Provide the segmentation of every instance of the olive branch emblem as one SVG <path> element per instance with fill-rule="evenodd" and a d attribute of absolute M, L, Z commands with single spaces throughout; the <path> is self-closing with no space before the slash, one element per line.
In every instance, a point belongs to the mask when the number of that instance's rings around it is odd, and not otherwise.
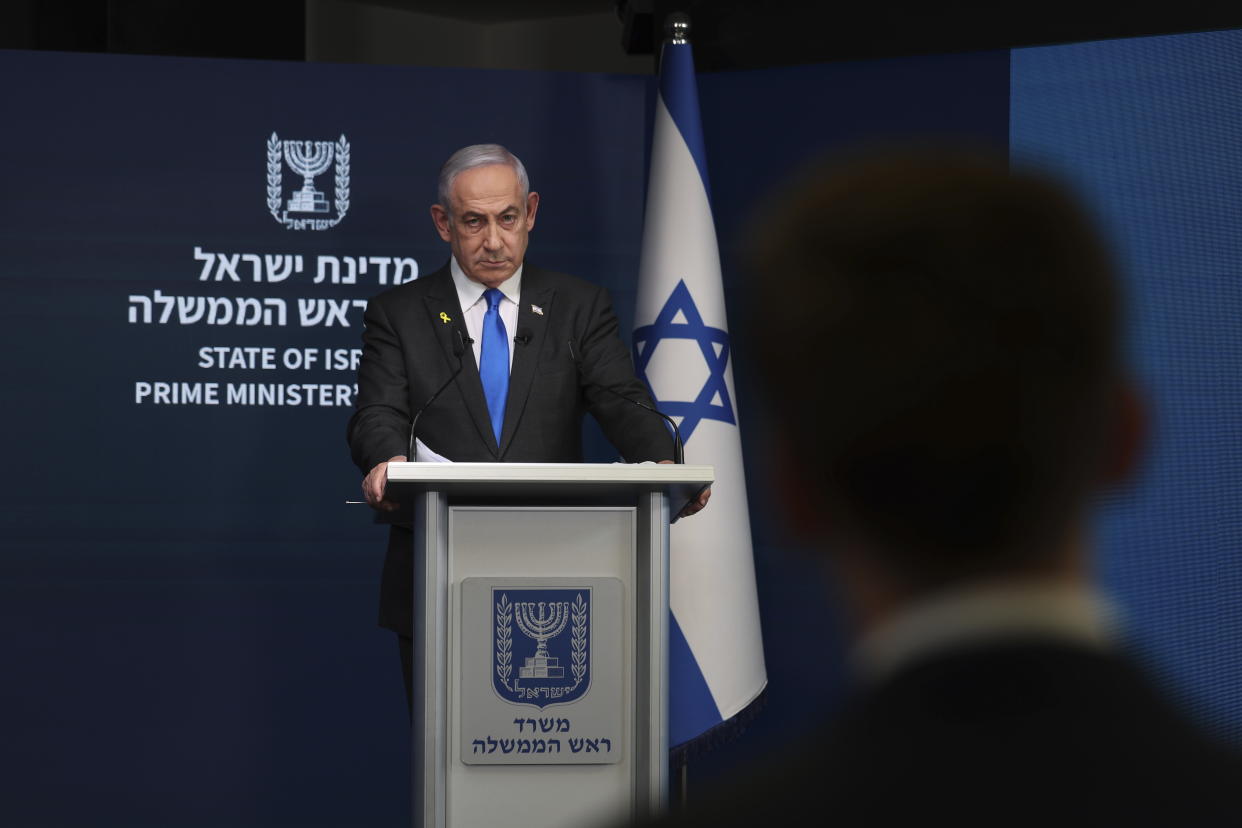
<path fill-rule="evenodd" d="M 336 221 L 342 220 L 350 207 L 350 146 L 342 133 L 336 145 L 335 156 L 335 204 L 338 214 Z"/>
<path fill-rule="evenodd" d="M 575 680 L 573 688 L 577 687 L 581 682 L 587 670 L 586 660 L 587 654 L 587 607 L 580 592 L 571 608 L 571 671 Z"/>
<path fill-rule="evenodd" d="M 267 142 L 267 206 L 272 215 L 279 221 L 280 219 L 279 212 L 281 200 L 283 171 L 282 166 L 282 154 L 281 143 L 274 131 Z"/>
<path fill-rule="evenodd" d="M 510 685 L 509 679 L 512 672 L 512 629 L 513 607 L 506 594 L 502 593 L 500 601 L 496 605 L 495 627 L 496 633 L 496 647 L 495 654 L 497 675 L 506 689 L 511 691 L 515 689 Z"/>

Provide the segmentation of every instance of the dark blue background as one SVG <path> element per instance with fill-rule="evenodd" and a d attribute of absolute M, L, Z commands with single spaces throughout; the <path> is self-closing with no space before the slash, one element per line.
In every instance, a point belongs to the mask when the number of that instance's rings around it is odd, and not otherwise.
<path fill-rule="evenodd" d="M 763 366 L 757 363 L 748 334 L 746 248 L 750 230 L 778 189 L 823 154 L 877 144 L 916 144 L 932 141 L 965 142 L 1003 152 L 1008 143 L 1009 52 L 996 52 L 786 68 L 701 75 L 699 85 L 714 217 L 720 244 L 733 349 L 739 413 L 756 555 L 756 573 L 769 681 L 767 706 L 759 721 L 729 749 L 700 756 L 689 765 L 690 783 L 707 782 L 748 758 L 772 749 L 832 710 L 842 691 L 846 636 L 837 605 L 825 598 L 835 588 L 812 556 L 782 535 L 780 506 L 771 495 L 766 435 L 781 428 L 769 420 L 759 395 Z"/>
<path fill-rule="evenodd" d="M 1119 603 L 1136 650 L 1173 694 L 1203 723 L 1234 744 L 1242 744 L 1242 563 L 1242 492 L 1242 122 L 1242 32 L 1217 32 L 1017 50 L 1013 57 L 1012 136 L 1014 157 L 1046 167 L 1068 180 L 1081 192 L 1110 232 L 1127 278 L 1130 319 L 1127 340 L 1131 363 L 1151 407 L 1151 438 L 1141 477 L 1131 487 L 1106 497 L 1096 529 L 1100 551 L 1099 579 Z"/>
<path fill-rule="evenodd" d="M 648 86 L 642 79 L 550 74 L 426 70 L 0 52 L 3 89 L 5 179 L 0 241 L 0 327 L 3 331 L 8 473 L 0 485 L 0 673 L 0 823 L 30 825 L 375 825 L 408 823 L 408 724 L 394 639 L 376 626 L 377 584 L 385 536 L 365 507 L 343 505 L 361 493 L 343 438 L 348 408 L 159 407 L 133 404 L 135 380 L 354 382 L 349 372 L 230 371 L 197 368 L 197 349 L 203 345 L 358 346 L 361 328 L 298 328 L 296 297 L 364 298 L 381 290 L 372 275 L 353 286 L 312 285 L 316 254 L 414 256 L 425 273 L 448 260 L 427 213 L 440 161 L 462 144 L 499 139 L 523 157 L 544 200 L 532 261 L 628 288 L 638 260 Z M 350 211 L 331 232 L 289 231 L 272 219 L 265 204 L 266 140 L 274 130 L 283 138 L 333 140 L 344 132 L 352 148 Z M 128 324 L 128 295 L 274 296 L 290 301 L 290 326 L 265 328 Z M 302 253 L 306 272 L 274 286 L 201 282 L 194 247 L 225 253 Z M 617 299 L 628 331 L 633 290 Z M 331 175 L 316 180 L 331 198 Z"/>

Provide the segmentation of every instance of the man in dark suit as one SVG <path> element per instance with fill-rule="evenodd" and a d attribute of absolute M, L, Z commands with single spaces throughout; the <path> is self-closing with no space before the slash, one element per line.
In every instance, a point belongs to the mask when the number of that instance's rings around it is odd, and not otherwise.
<path fill-rule="evenodd" d="M 585 281 L 525 264 L 525 254 L 540 202 L 520 161 L 500 145 L 474 145 L 455 152 L 440 170 L 438 202 L 430 208 L 436 230 L 451 247 L 451 261 L 438 271 L 373 298 L 366 310 L 356 409 L 347 429 L 353 459 L 365 476 L 362 486 L 368 503 L 385 512 L 396 506 L 384 496 L 388 462 L 407 460 L 412 415 L 461 367 L 452 385 L 424 411 L 417 424 L 418 459 L 440 458 L 461 462 L 581 462 L 581 422 L 588 410 L 627 462 L 671 461 L 674 446 L 662 419 L 621 397 L 653 405 L 644 385 L 637 380 L 606 291 Z M 397 632 L 410 699 L 412 612 L 412 532 L 393 525 L 382 577 L 380 624 Z M 690 515 L 706 505 L 706 494 L 682 512 Z"/>
<path fill-rule="evenodd" d="M 893 825 L 897 824 L 1242 825 L 1242 759 L 1189 724 L 1115 648 L 1116 629 L 1090 581 L 1088 510 L 1093 490 L 1124 478 L 1135 462 L 1143 429 L 1140 407 L 1120 367 L 1117 289 L 1109 261 L 1080 208 L 1063 191 L 1036 176 L 1009 170 L 1007 159 L 924 153 L 890 158 L 857 158 L 805 176 L 768 211 L 756 254 L 757 269 L 782 289 L 759 293 L 754 317 L 779 433 L 773 441 L 778 487 L 792 526 L 812 543 L 843 598 L 857 634 L 851 701 L 825 724 L 716 794 L 702 793 L 677 825 Z M 815 689 L 807 687 L 806 710 L 816 711 Z"/>

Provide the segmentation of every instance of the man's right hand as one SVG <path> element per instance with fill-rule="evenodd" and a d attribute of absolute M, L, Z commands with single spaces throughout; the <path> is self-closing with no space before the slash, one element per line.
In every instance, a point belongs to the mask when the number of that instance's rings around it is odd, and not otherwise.
<path fill-rule="evenodd" d="M 362 487 L 367 503 L 377 510 L 388 512 L 398 508 L 398 504 L 393 501 L 385 499 L 386 477 L 387 466 L 391 462 L 405 462 L 407 457 L 403 455 L 393 457 L 386 461 L 379 463 L 367 474 L 362 483 Z"/>

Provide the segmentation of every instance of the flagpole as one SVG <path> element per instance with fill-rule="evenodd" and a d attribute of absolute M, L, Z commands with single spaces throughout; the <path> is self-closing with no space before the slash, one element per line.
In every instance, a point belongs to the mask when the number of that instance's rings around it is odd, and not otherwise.
<path fill-rule="evenodd" d="M 677 11 L 669 14 L 666 19 L 665 28 L 666 41 L 676 45 L 684 45 L 689 42 L 690 18 L 685 12 Z"/>
<path fill-rule="evenodd" d="M 677 11 L 671 13 L 666 17 L 664 29 L 665 38 L 664 42 L 674 45 L 689 45 L 690 19 L 686 12 Z M 672 769 L 676 773 L 675 784 L 676 796 L 671 805 L 673 811 L 684 811 L 688 806 L 688 773 L 689 757 L 683 755 L 680 761 L 675 763 Z M 658 50 L 659 60 L 657 67 L 657 75 L 661 67 L 664 51 L 663 46 Z"/>

